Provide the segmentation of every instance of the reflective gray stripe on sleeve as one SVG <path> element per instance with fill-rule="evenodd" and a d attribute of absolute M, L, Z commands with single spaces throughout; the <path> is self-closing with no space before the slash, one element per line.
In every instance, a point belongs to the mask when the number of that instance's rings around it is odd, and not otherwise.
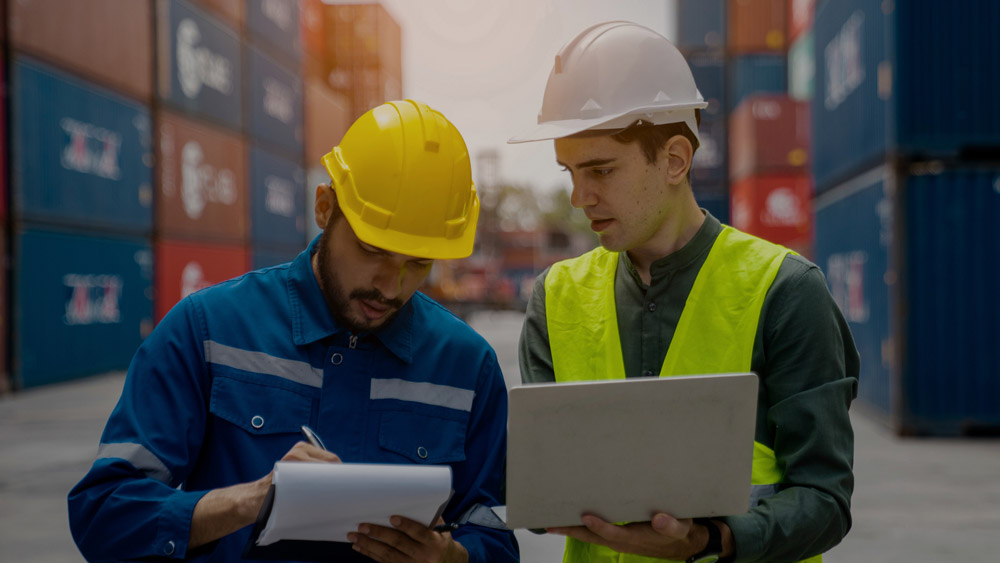
<path fill-rule="evenodd" d="M 206 357 L 208 362 L 250 372 L 275 376 L 313 387 L 322 387 L 323 370 L 311 367 L 307 362 L 280 358 L 260 352 L 244 350 L 215 342 L 207 339 L 204 343 Z"/>
<path fill-rule="evenodd" d="M 400 379 L 374 379 L 371 381 L 370 394 L 370 400 L 387 399 L 393 399 L 420 403 L 471 412 L 475 391 L 455 387 L 422 382 L 413 382 Z"/>
<path fill-rule="evenodd" d="M 101 443 L 98 450 L 97 459 L 119 458 L 127 461 L 137 469 L 143 472 L 150 478 L 169 484 L 171 479 L 171 473 L 162 461 L 140 443 Z"/>
<path fill-rule="evenodd" d="M 764 498 L 774 495 L 778 492 L 778 484 L 769 484 L 767 485 L 752 485 L 751 488 L 750 507 L 752 508 L 758 505 L 759 501 Z"/>

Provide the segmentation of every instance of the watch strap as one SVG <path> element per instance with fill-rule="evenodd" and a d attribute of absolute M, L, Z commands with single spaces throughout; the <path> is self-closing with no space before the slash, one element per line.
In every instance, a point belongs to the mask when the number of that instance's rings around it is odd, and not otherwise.
<path fill-rule="evenodd" d="M 696 524 L 704 526 L 708 532 L 708 540 L 704 549 L 686 560 L 686 563 L 697 563 L 703 560 L 710 560 L 719 561 L 721 557 L 722 547 L 721 533 L 715 522 L 707 518 L 697 518 L 692 521 Z M 715 559 L 708 559 L 713 556 Z"/>

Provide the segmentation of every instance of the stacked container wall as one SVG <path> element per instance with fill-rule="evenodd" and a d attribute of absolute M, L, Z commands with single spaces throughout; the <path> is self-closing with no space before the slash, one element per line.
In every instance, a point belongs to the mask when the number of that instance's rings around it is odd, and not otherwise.
<path fill-rule="evenodd" d="M 787 49 L 787 13 L 786 0 L 728 0 L 728 33 L 727 48 L 730 52 L 744 54 L 748 53 L 783 52 Z"/>
<path fill-rule="evenodd" d="M 275 53 L 281 59 L 293 64 L 293 68 L 298 68 L 302 58 L 302 48 L 300 32 L 300 9 L 298 0 L 247 0 L 246 24 L 247 34 L 255 43 L 267 48 L 269 52 Z"/>
<path fill-rule="evenodd" d="M 157 0 L 157 90 L 159 98 L 166 104 L 208 120 L 222 124 L 237 131 L 243 131 L 243 106 L 240 38 L 230 27 L 183 0 Z"/>
<path fill-rule="evenodd" d="M 788 0 L 788 40 L 790 44 L 793 43 L 811 30 L 813 24 L 817 0 Z"/>
<path fill-rule="evenodd" d="M 698 90 L 708 104 L 708 107 L 701 111 L 703 117 L 723 117 L 725 113 L 726 81 L 725 62 L 722 56 L 716 53 L 694 53 L 686 57 Z"/>
<path fill-rule="evenodd" d="M 298 253 L 302 251 L 302 247 L 298 249 L 289 248 L 282 250 L 258 249 L 252 251 L 252 269 L 260 269 L 289 262 L 295 259 Z"/>
<path fill-rule="evenodd" d="M 799 100 L 810 101 L 814 98 L 815 84 L 815 50 L 813 33 L 810 31 L 799 36 L 790 47 L 788 54 L 788 92 L 791 97 Z"/>
<path fill-rule="evenodd" d="M 223 20 L 232 30 L 239 34 L 244 27 L 245 13 L 245 5 L 246 0 L 193 0 L 198 4 L 204 6 L 207 10 Z"/>
<path fill-rule="evenodd" d="M 10 45 L 16 51 L 29 54 L 66 68 L 88 80 L 125 93 L 147 103 L 151 100 L 153 88 L 153 29 L 152 2 L 148 0 L 92 0 L 67 2 L 63 0 L 19 0 L 7 3 Z"/>
<path fill-rule="evenodd" d="M 678 0 L 677 7 L 677 46 L 683 50 L 692 50 L 711 49 L 720 50 L 725 48 L 726 32 L 726 6 L 727 0 Z"/>
<path fill-rule="evenodd" d="M 784 55 L 757 54 L 736 56 L 731 58 L 728 103 L 730 112 L 739 105 L 745 97 L 758 93 L 784 93 L 786 89 L 786 60 Z"/>
<path fill-rule="evenodd" d="M 92 375 L 109 371 L 126 369 L 136 349 L 152 328 L 152 257 L 148 240 L 140 238 L 95 237 L 83 234 L 20 227 L 15 233 L 14 276 L 15 309 L 14 314 L 14 371 L 16 385 L 28 387 Z"/>
<path fill-rule="evenodd" d="M 805 173 L 808 169 L 809 145 L 811 141 L 809 103 L 793 100 L 784 94 L 747 96 L 730 116 L 729 129 L 730 179 L 737 180 L 753 175 L 780 173 Z"/>
<path fill-rule="evenodd" d="M 189 119 L 162 109 L 157 116 L 158 127 L 159 185 L 157 191 L 157 234 L 164 237 L 208 241 L 244 243 L 248 235 L 248 202 L 246 174 L 246 145 L 242 137 L 221 128 Z"/>
<path fill-rule="evenodd" d="M 246 122 L 249 135 L 252 139 L 286 155 L 301 160 L 303 152 L 303 92 L 302 81 L 298 73 L 287 70 L 285 66 L 253 46 L 247 46 L 245 52 L 248 63 L 246 97 L 248 114 Z"/>
<path fill-rule="evenodd" d="M 156 261 L 155 276 L 156 292 L 155 311 L 157 322 L 179 301 L 188 295 L 203 288 L 237 277 L 248 271 L 249 265 L 248 257 L 245 247 L 241 245 L 198 244 L 160 239 L 155 245 Z"/>
<path fill-rule="evenodd" d="M 305 173 L 299 162 L 286 159 L 252 145 L 249 152 L 250 171 L 251 207 L 251 240 L 255 248 L 292 248 L 298 250 L 304 249 L 306 236 L 305 215 Z"/>
<path fill-rule="evenodd" d="M 730 224 L 731 219 L 730 212 L 730 198 L 727 184 L 718 184 L 716 185 L 697 185 L 693 186 L 694 195 L 698 206 L 705 209 L 720 221 L 725 224 Z"/>
<path fill-rule="evenodd" d="M 700 145 L 694 155 L 691 170 L 691 176 L 692 182 L 698 184 L 712 185 L 725 182 L 727 175 L 727 126 L 725 118 L 703 116 L 699 128 Z"/>
<path fill-rule="evenodd" d="M 299 4 L 300 14 L 300 33 L 302 48 L 302 75 L 308 79 L 320 80 L 326 83 L 329 73 L 329 62 L 326 55 L 326 26 L 323 0 L 304 0 Z"/>
<path fill-rule="evenodd" d="M 351 124 L 350 109 L 350 100 L 341 93 L 332 91 L 325 82 L 307 79 L 305 84 L 304 101 L 304 141 L 305 163 L 307 167 L 322 166 L 322 157 L 329 152 L 338 144 Z"/>
<path fill-rule="evenodd" d="M 12 65 L 11 162 L 14 220 L 76 225 L 94 229 L 146 234 L 152 227 L 152 156 L 151 121 L 148 107 L 26 58 L 17 57 Z"/>
<path fill-rule="evenodd" d="M 732 184 L 730 197 L 732 226 L 745 232 L 798 251 L 811 249 L 813 237 L 812 187 L 809 177 L 804 174 L 771 174 L 748 177 Z"/>

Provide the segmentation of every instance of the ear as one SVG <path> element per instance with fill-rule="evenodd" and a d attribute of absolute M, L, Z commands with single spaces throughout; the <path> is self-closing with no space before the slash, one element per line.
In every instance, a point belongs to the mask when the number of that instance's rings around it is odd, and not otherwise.
<path fill-rule="evenodd" d="M 320 229 L 325 229 L 328 222 L 333 212 L 333 206 L 337 205 L 336 194 L 329 184 L 319 184 L 316 189 L 314 212 L 315 220 Z"/>
<path fill-rule="evenodd" d="M 663 149 L 663 153 L 667 160 L 666 174 L 669 184 L 674 185 L 687 181 L 687 175 L 692 163 L 694 149 L 688 139 L 682 135 L 675 135 L 669 139 Z"/>

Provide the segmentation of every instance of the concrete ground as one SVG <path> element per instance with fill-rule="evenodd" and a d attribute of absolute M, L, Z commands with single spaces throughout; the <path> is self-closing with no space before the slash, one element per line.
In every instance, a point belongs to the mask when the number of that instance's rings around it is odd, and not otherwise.
<path fill-rule="evenodd" d="M 853 417 L 856 436 L 856 488 L 853 501 L 854 527 L 844 542 L 825 556 L 826 563 L 877 561 L 888 563 L 938 563 L 942 561 L 1000 561 L 1000 439 L 898 439 L 855 408 Z M 68 532 L 65 494 L 86 471 L 92 461 L 103 425 L 116 401 L 123 382 L 123 374 L 117 373 L 0 396 L 0 561 L 51 563 L 82 561 Z M 488 338 L 496 350 L 510 386 L 518 382 L 516 347 L 522 316 L 515 313 L 484 313 L 471 318 L 470 323 Z M 526 563 L 561 561 L 561 538 L 517 532 Z"/>

